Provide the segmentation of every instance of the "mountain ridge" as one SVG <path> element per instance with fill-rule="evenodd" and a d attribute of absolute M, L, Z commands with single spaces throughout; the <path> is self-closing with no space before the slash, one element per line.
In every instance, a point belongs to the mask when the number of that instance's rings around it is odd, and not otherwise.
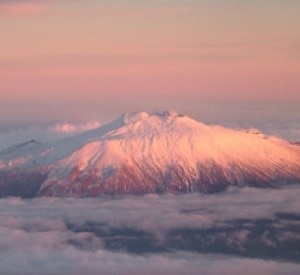
<path fill-rule="evenodd" d="M 98 196 L 104 194 L 135 194 L 177 192 L 201 192 L 208 193 L 222 191 L 231 185 L 264 187 L 277 186 L 281 184 L 300 181 L 300 147 L 275 137 L 267 136 L 257 131 L 242 131 L 225 128 L 221 126 L 209 126 L 199 122 L 187 116 L 178 114 L 173 111 L 152 113 L 140 112 L 124 114 L 106 125 L 50 144 L 42 144 L 19 154 L 15 150 L 12 154 L 0 155 L 0 196 L 14 195 L 14 190 L 26 189 L 26 182 L 35 190 L 33 196 L 66 196 L 83 197 Z"/>

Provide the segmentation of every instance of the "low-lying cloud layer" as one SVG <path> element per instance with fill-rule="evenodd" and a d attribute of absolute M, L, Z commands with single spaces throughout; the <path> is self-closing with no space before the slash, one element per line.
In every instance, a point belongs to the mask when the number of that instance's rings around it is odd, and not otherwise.
<path fill-rule="evenodd" d="M 86 131 L 94 129 L 101 126 L 100 122 L 96 121 L 92 121 L 86 123 L 80 124 L 76 124 L 65 122 L 59 123 L 46 127 L 37 126 L 33 126 L 28 128 L 11 131 L 0 134 L 0 151 L 7 149 L 10 146 L 25 142 L 31 140 L 36 140 L 40 142 L 49 142 L 53 141 Z"/>
<path fill-rule="evenodd" d="M 0 264 L 3 274 L 158 274 L 242 274 L 252 274 L 256 272 L 263 274 L 297 274 L 300 270 L 300 205 L 299 201 L 300 191 L 299 184 L 279 190 L 245 188 L 241 190 L 231 189 L 224 194 L 212 195 L 195 194 L 162 196 L 156 195 L 120 197 L 104 197 L 96 199 L 72 199 L 44 198 L 25 200 L 17 198 L 0 199 Z"/>

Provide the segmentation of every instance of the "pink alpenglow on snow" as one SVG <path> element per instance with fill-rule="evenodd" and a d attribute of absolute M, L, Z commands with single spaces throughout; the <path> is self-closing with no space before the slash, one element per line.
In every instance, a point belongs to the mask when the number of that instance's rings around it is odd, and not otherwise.
<path fill-rule="evenodd" d="M 97 196 L 104 194 L 128 194 L 205 192 L 203 193 L 219 192 L 230 186 L 239 186 L 270 187 L 300 181 L 300 147 L 275 137 L 265 135 L 257 131 L 240 131 L 217 126 L 208 126 L 189 117 L 172 112 L 149 113 L 140 112 L 123 115 L 112 122 L 95 129 L 58 141 L 46 144 L 31 143 L 29 148 L 27 143 L 16 147 L 12 150 L 5 151 L 0 154 L 1 171 L 1 195 L 42 196 L 74 196 L 78 197 Z"/>

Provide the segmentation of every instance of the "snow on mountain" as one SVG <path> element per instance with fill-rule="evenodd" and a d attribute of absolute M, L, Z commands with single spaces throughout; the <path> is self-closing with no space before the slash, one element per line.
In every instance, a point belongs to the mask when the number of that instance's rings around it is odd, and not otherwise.
<path fill-rule="evenodd" d="M 229 185 L 266 187 L 300 180 L 300 147 L 272 136 L 267 136 L 256 130 L 245 131 L 229 129 L 218 126 L 208 126 L 194 120 L 187 116 L 180 115 L 175 112 L 165 112 L 150 114 L 143 112 L 136 113 L 125 114 L 114 121 L 101 127 L 54 143 L 31 146 L 30 150 L 18 150 L 18 148 L 0 155 L 0 192 L 2 196 L 9 195 L 33 196 L 37 194 L 49 196 L 97 196 L 101 194 L 141 194 L 151 192 L 217 192 L 223 190 Z"/>

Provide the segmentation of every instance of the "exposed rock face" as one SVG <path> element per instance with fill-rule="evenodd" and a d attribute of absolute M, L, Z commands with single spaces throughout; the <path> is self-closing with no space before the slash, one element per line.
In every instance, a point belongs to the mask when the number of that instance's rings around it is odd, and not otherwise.
<path fill-rule="evenodd" d="M 140 113 L 126 114 L 112 122 L 97 129 L 57 142 L 49 144 L 34 144 L 16 147 L 11 151 L 6 151 L 0 154 L 0 196 L 12 195 L 29 196 L 43 195 L 48 196 L 77 196 L 81 197 L 98 196 L 102 194 L 133 194 L 179 192 L 192 192 L 196 191 L 209 193 L 223 191 L 228 185 L 265 187 L 276 186 L 280 184 L 300 181 L 300 147 L 271 136 L 267 136 L 257 131 L 253 132 L 228 129 L 218 126 L 207 126 L 188 117 L 172 112 L 150 114 L 142 112 Z"/>

